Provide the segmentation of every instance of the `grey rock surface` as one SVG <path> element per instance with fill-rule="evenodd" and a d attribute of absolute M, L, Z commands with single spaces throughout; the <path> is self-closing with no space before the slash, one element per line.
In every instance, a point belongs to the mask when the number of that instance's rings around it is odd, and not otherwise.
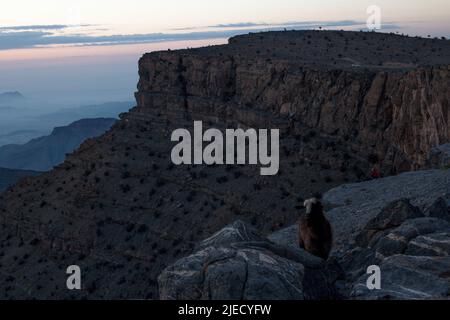
<path fill-rule="evenodd" d="M 252 228 L 248 228 L 244 222 L 238 220 L 225 227 L 200 243 L 197 248 L 199 250 L 212 246 L 219 247 L 217 246 L 226 245 L 232 243 L 250 241 L 264 241 L 265 239 Z"/>
<path fill-rule="evenodd" d="M 392 223 L 386 224 L 384 229 L 374 230 L 368 245 L 361 244 L 361 246 L 347 253 L 339 259 L 346 274 L 346 280 L 350 287 L 348 297 L 355 299 L 450 299 L 450 262 L 449 258 L 450 246 L 450 223 L 441 219 L 429 217 L 406 219 L 399 227 L 392 227 Z M 366 283 L 368 276 L 365 271 L 369 265 L 376 265 L 380 267 L 381 273 L 381 290 L 368 290 Z M 394 206 L 388 206 L 377 216 L 386 217 L 386 212 Z M 393 205 L 399 203 L 394 201 Z"/>
<path fill-rule="evenodd" d="M 441 197 L 434 202 L 432 206 L 427 209 L 425 213 L 426 216 L 439 218 L 447 221 L 450 222 L 450 197 L 445 198 Z"/>
<path fill-rule="evenodd" d="M 450 299 L 450 224 L 448 220 L 450 206 L 448 194 L 450 183 L 448 170 L 432 170 L 406 173 L 393 177 L 342 186 L 331 190 L 324 195 L 325 202 L 333 208 L 326 213 L 334 228 L 336 250 L 332 254 L 345 274 L 343 284 L 338 286 L 341 296 L 352 299 Z M 296 224 L 269 235 L 269 239 L 280 245 L 292 248 L 297 247 L 298 231 Z M 369 265 L 378 265 L 381 270 L 381 290 L 369 290 L 365 284 L 368 278 L 367 269 Z"/>
<path fill-rule="evenodd" d="M 403 173 L 399 175 L 360 183 L 346 184 L 333 189 L 324 194 L 324 202 L 335 208 L 327 212 L 327 216 L 334 229 L 335 241 L 335 245 L 338 249 L 352 242 L 357 234 L 362 230 L 365 225 L 379 213 L 381 209 L 387 206 L 391 202 L 404 198 L 409 200 L 411 204 L 423 211 L 431 206 L 437 198 L 450 196 L 450 170 L 427 170 Z"/>
<path fill-rule="evenodd" d="M 357 183 L 346 184 L 330 190 L 323 195 L 323 200 L 331 209 L 327 211 L 326 215 L 333 227 L 334 239 L 334 247 L 340 249 L 349 246 L 372 219 L 376 217 L 387 205 L 398 206 L 413 206 L 418 208 L 410 208 L 414 212 L 404 212 L 403 218 L 396 215 L 396 210 L 383 213 L 394 218 L 391 222 L 397 225 L 405 219 L 424 215 L 416 210 L 425 211 L 425 215 L 446 219 L 441 208 L 450 206 L 450 170 L 424 170 L 404 173 L 394 176 Z M 269 239 L 277 243 L 298 246 L 298 228 L 296 224 L 277 231 L 270 235 Z M 409 201 L 409 205 L 405 205 L 405 200 Z M 402 199 L 398 204 L 392 204 Z M 407 208 L 397 208 L 401 211 Z"/>
<path fill-rule="evenodd" d="M 436 257 L 401 255 L 395 255 L 384 259 L 380 266 L 381 272 L 381 290 L 368 290 L 366 286 L 367 275 L 363 275 L 358 279 L 351 292 L 350 297 L 354 299 L 406 299 L 410 300 L 415 299 L 449 299 L 450 291 L 449 271 L 450 261 L 450 257 Z"/>
<path fill-rule="evenodd" d="M 429 154 L 429 158 L 428 158 L 426 163 L 427 167 L 432 168 L 449 168 L 450 166 L 450 143 L 445 143 L 447 144 L 440 145 L 434 148 L 432 148 Z"/>
<path fill-rule="evenodd" d="M 271 241 L 280 245 L 286 245 L 297 248 L 298 246 L 298 242 L 299 228 L 297 223 L 293 225 L 275 232 L 269 235 L 268 238 Z"/>
<path fill-rule="evenodd" d="M 328 264 L 321 260 L 299 249 L 294 249 L 280 246 L 258 236 L 255 230 L 241 222 L 237 221 L 218 232 L 199 246 L 200 250 L 189 256 L 181 259 L 164 270 L 158 279 L 161 299 L 299 299 L 333 299 L 337 297 L 337 292 L 334 284 L 336 280 L 336 274 L 332 264 Z"/>

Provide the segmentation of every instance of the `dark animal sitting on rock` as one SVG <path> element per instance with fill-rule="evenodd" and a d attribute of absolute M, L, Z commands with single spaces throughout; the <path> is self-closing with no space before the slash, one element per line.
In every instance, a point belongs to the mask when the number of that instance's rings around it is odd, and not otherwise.
<path fill-rule="evenodd" d="M 328 257 L 332 247 L 332 231 L 330 223 L 324 216 L 322 203 L 315 197 L 304 202 L 304 206 L 306 207 L 306 214 L 301 217 L 299 221 L 299 246 L 314 255 L 322 258 L 326 260 Z"/>

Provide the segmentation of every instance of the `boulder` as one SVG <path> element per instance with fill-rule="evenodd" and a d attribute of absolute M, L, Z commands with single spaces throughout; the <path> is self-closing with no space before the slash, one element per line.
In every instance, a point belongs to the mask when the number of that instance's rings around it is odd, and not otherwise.
<path fill-rule="evenodd" d="M 266 240 L 255 229 L 247 226 L 244 222 L 238 220 L 225 227 L 208 238 L 204 240 L 197 246 L 197 251 L 209 247 L 219 247 L 222 245 L 233 243 L 251 241 L 261 241 Z"/>
<path fill-rule="evenodd" d="M 448 168 L 450 167 L 450 143 L 445 143 L 447 144 L 440 145 L 431 149 L 428 158 L 426 162 L 426 166 L 429 168 L 439 169 Z"/>
<path fill-rule="evenodd" d="M 448 298 L 450 273 L 450 224 L 447 220 L 448 201 L 441 195 L 446 194 L 449 181 L 445 171 L 428 171 L 404 174 L 393 177 L 343 186 L 330 191 L 324 196 L 329 206 L 334 207 L 326 213 L 333 225 L 335 236 L 335 248 L 331 254 L 345 273 L 345 280 L 336 282 L 340 295 L 350 299 L 441 299 Z M 268 238 L 277 243 L 293 247 L 297 246 L 298 229 L 296 224 L 271 234 Z M 368 276 L 366 272 L 369 265 L 378 265 L 381 269 L 381 290 L 368 290 L 366 283 Z M 394 195 L 401 195 L 396 200 Z"/>
<path fill-rule="evenodd" d="M 381 275 L 381 289 L 377 290 L 369 290 L 366 285 L 367 275 L 363 275 L 357 280 L 352 289 L 350 294 L 350 298 L 355 299 L 375 299 L 379 300 L 392 299 L 434 299 L 448 299 L 450 294 L 450 272 L 449 268 L 450 264 L 450 256 L 442 257 L 414 256 L 404 255 L 394 255 L 383 260 L 380 265 Z"/>
<path fill-rule="evenodd" d="M 409 200 L 404 198 L 393 202 L 389 204 L 374 218 L 369 221 L 365 228 L 369 230 L 383 230 L 401 225 L 405 220 L 410 219 L 416 218 L 423 217 L 423 213 L 416 207 L 412 206 Z"/>
<path fill-rule="evenodd" d="M 295 247 L 298 247 L 299 239 L 298 241 L 299 232 L 298 223 L 297 223 L 293 225 L 282 229 L 273 233 L 268 236 L 268 239 L 273 242 L 280 245 Z"/>
<path fill-rule="evenodd" d="M 400 199 L 392 202 L 382 209 L 380 213 L 370 220 L 364 228 L 362 232 L 356 237 L 356 244 L 359 246 L 365 246 L 369 245 L 370 241 L 378 235 L 380 235 L 380 231 L 384 231 L 399 226 L 408 219 L 423 217 L 425 215 L 416 207 L 412 206 L 408 199 Z"/>
<path fill-rule="evenodd" d="M 361 247 L 355 248 L 340 257 L 339 261 L 346 272 L 346 280 L 351 288 L 348 297 L 354 299 L 440 299 L 447 298 L 450 293 L 450 262 L 449 258 L 450 248 L 450 223 L 444 220 L 430 217 L 412 218 L 407 218 L 397 227 L 392 227 L 400 221 L 395 215 L 391 215 L 388 219 L 377 219 L 385 229 L 372 229 L 372 238 L 366 246 L 360 242 Z M 367 278 L 366 269 L 370 265 L 379 265 L 381 272 L 381 290 L 369 290 L 366 285 Z M 387 207 L 391 208 L 407 208 L 406 202 L 400 206 L 398 200 Z M 399 210 L 399 216 L 405 217 L 405 211 Z M 368 226 L 379 227 L 378 223 L 369 223 Z M 363 238 L 367 238 L 367 230 L 362 232 Z M 386 213 L 381 212 L 379 216 L 386 217 Z"/>
<path fill-rule="evenodd" d="M 420 236 L 424 236 L 447 231 L 450 231 L 450 224 L 442 220 L 434 218 L 420 218 L 407 221 L 399 227 L 385 234 L 374 243 L 369 245 L 379 254 L 385 257 L 405 252 L 410 242 Z M 431 250 L 432 246 L 428 249 Z M 419 246 L 419 243 L 415 244 Z"/>
<path fill-rule="evenodd" d="M 158 280 L 161 299 L 334 299 L 338 298 L 359 299 L 447 299 L 450 294 L 450 222 L 446 220 L 448 207 L 446 195 L 448 191 L 448 170 L 433 170 L 403 174 L 398 176 L 343 186 L 332 190 L 325 194 L 324 198 L 329 209 L 326 213 L 334 228 L 335 242 L 331 257 L 326 262 L 298 248 L 298 225 L 294 224 L 271 234 L 266 238 L 241 221 L 236 221 L 200 243 L 193 254 L 178 261 L 164 270 Z M 366 283 L 369 276 L 366 272 L 369 265 L 378 265 L 381 271 L 381 290 L 368 290 Z"/>
<path fill-rule="evenodd" d="M 405 251 L 405 254 L 409 255 L 422 256 L 450 256 L 450 230 L 449 232 L 437 233 L 419 236 L 415 238 L 409 242 Z"/>
<path fill-rule="evenodd" d="M 408 199 L 409 203 L 423 212 L 433 204 L 437 198 L 441 197 L 449 192 L 450 170 L 427 170 L 425 171 L 406 172 L 399 175 L 368 181 L 343 185 L 330 190 L 323 195 L 323 202 L 332 209 L 327 211 L 327 217 L 332 225 L 334 233 L 334 248 L 340 250 L 349 250 L 349 245 L 353 246 L 355 238 L 366 226 L 371 220 L 378 216 L 383 209 L 393 202 L 402 199 Z"/>
<path fill-rule="evenodd" d="M 441 197 L 434 202 L 432 206 L 427 209 L 425 213 L 426 216 L 433 217 L 445 220 L 449 222 L 450 222 L 450 201 L 445 199 Z M 450 181 L 449 184 L 450 186 Z"/>
<path fill-rule="evenodd" d="M 181 259 L 165 269 L 158 278 L 160 299 L 180 299 L 278 299 L 298 300 L 311 299 L 334 299 L 338 297 L 335 285 L 339 272 L 339 267 L 334 263 L 327 263 L 300 249 L 287 246 L 281 246 L 259 236 L 256 231 L 242 222 L 238 221 L 221 230 L 200 244 L 198 251 L 187 257 Z"/>

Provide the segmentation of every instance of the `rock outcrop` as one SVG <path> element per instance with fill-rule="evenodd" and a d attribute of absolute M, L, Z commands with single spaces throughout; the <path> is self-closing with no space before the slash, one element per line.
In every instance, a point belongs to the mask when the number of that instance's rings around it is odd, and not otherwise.
<path fill-rule="evenodd" d="M 432 170 L 406 173 L 393 177 L 338 187 L 324 194 L 324 199 L 330 208 L 327 215 L 335 231 L 335 249 L 332 255 L 345 273 L 345 280 L 338 286 L 341 296 L 352 299 L 448 299 L 450 295 L 450 283 L 449 279 L 450 263 L 449 257 L 450 253 L 450 178 L 449 171 Z M 296 225 L 274 232 L 269 238 L 280 245 L 294 247 L 297 240 L 298 229 Z M 368 290 L 366 283 L 368 276 L 366 272 L 369 265 L 379 265 L 381 270 L 381 290 Z M 369 193 L 372 200 L 364 199 Z"/>
<path fill-rule="evenodd" d="M 437 198 L 450 196 L 450 170 L 427 170 L 425 171 L 408 172 L 399 175 L 360 183 L 346 184 L 330 190 L 324 194 L 324 200 L 331 208 L 327 213 L 327 217 L 332 223 L 335 235 L 335 248 L 339 249 L 344 248 L 349 244 L 353 244 L 357 235 L 370 223 L 376 225 L 374 220 L 381 210 L 391 204 L 395 210 L 385 211 L 386 217 L 380 217 L 376 219 L 383 219 L 384 223 L 396 225 L 407 217 L 417 217 L 422 214 L 410 206 L 409 202 L 422 212 L 431 207 Z M 408 199 L 408 202 L 400 201 L 392 204 L 391 203 L 401 199 Z"/>
<path fill-rule="evenodd" d="M 167 52 L 156 52 L 144 55 L 139 63 L 139 80 L 136 107 L 121 115 L 121 119 L 103 136 L 86 141 L 54 169 L 38 177 L 24 180 L 0 195 L 0 298 L 158 298 L 157 278 L 165 268 L 182 258 L 206 250 L 214 256 L 224 251 L 237 257 L 249 250 L 253 256 L 267 249 L 231 248 L 213 242 L 204 249 L 195 250 L 199 242 L 236 220 L 244 221 L 264 236 L 295 223 L 301 211 L 303 199 L 316 192 L 323 192 L 345 183 L 366 180 L 373 161 L 379 161 L 384 175 L 422 166 L 431 147 L 449 142 L 448 119 L 450 46 L 448 41 L 405 37 L 374 33 L 304 31 L 264 33 L 232 38 L 228 45 Z M 192 129 L 193 120 L 203 120 L 204 128 L 280 128 L 280 170 L 277 176 L 260 176 L 257 166 L 174 166 L 170 160 L 172 131 L 177 128 Z M 354 238 L 379 211 L 365 210 L 374 204 L 380 210 L 388 203 L 410 195 L 397 196 L 408 186 L 422 200 L 410 203 L 416 207 L 442 196 L 442 185 L 447 182 L 448 172 L 434 171 L 423 175 L 433 178 L 433 182 L 413 181 L 407 178 L 390 193 L 377 193 L 382 182 L 370 182 L 374 192 L 350 188 L 357 193 L 350 204 L 344 204 L 330 211 L 339 246 L 344 248 L 349 237 Z M 83 290 L 74 292 L 65 289 L 67 265 L 78 264 L 84 273 Z M 269 255 L 284 265 L 281 271 L 291 264 L 300 269 L 306 262 L 275 253 L 270 246 Z M 323 295 L 310 292 L 311 288 L 301 288 L 304 298 Z M 297 288 L 309 280 L 304 277 L 295 280 Z M 346 217 L 343 210 L 356 208 L 360 208 Z M 244 262 L 240 258 L 229 261 L 243 267 Z M 274 274 L 273 283 L 281 286 Z M 254 298 L 250 291 L 240 291 Z M 204 262 L 201 257 L 196 257 L 199 264 Z"/>
<path fill-rule="evenodd" d="M 450 168 L 450 143 L 445 143 L 447 144 L 440 145 L 431 149 L 427 160 L 426 165 L 429 168 L 442 169 L 446 168 Z"/>
<path fill-rule="evenodd" d="M 238 123 L 243 126 L 265 128 L 276 127 L 292 134 L 302 134 L 306 128 L 318 130 L 322 134 L 344 140 L 361 155 L 375 155 L 384 166 L 395 171 L 406 171 L 424 166 L 430 149 L 450 140 L 450 114 L 448 110 L 450 98 L 450 75 L 449 62 L 445 55 L 450 56 L 450 42 L 445 40 L 428 41 L 421 39 L 379 34 L 332 32 L 277 32 L 260 35 L 254 34 L 232 38 L 229 45 L 171 52 L 162 52 L 144 55 L 139 64 L 140 79 L 136 95 L 138 106 L 142 109 L 151 109 L 180 118 L 186 113 L 216 124 L 226 122 Z M 423 48 L 430 53 L 425 56 Z"/>
<path fill-rule="evenodd" d="M 359 299 L 450 299 L 450 281 L 449 277 L 450 265 L 450 225 L 447 221 L 435 218 L 423 218 L 407 219 L 397 227 L 390 227 L 385 224 L 375 232 L 369 224 L 363 232 L 363 238 L 369 242 L 363 241 L 345 255 L 342 259 L 342 265 L 348 276 L 348 280 L 351 284 L 350 298 Z M 366 285 L 367 277 L 363 266 L 367 267 L 369 265 L 379 265 L 381 272 L 381 290 L 368 290 Z M 393 208 L 387 208 L 380 213 L 382 219 L 386 218 L 386 212 Z M 397 220 L 389 225 L 394 226 L 399 221 Z M 361 276 L 354 281 L 359 274 Z M 416 207 L 415 212 L 419 212 Z"/>
<path fill-rule="evenodd" d="M 256 231 L 239 220 L 200 243 L 200 249 L 192 255 L 182 259 L 164 270 L 158 279 L 161 299 L 195 300 L 204 299 L 226 300 L 231 299 L 259 300 L 263 299 L 274 300 L 293 300 L 334 299 L 338 297 L 337 291 L 334 284 L 336 275 L 335 271 L 319 258 L 313 256 L 302 250 L 279 246 L 258 235 Z"/>
<path fill-rule="evenodd" d="M 297 245 L 298 229 L 295 225 L 276 232 L 264 239 L 239 221 L 225 228 L 210 238 L 202 242 L 198 251 L 166 268 L 159 278 L 160 298 L 165 299 L 340 299 L 450 299 L 450 223 L 448 222 L 450 205 L 441 197 L 436 200 L 425 213 L 405 198 L 391 202 L 381 209 L 374 207 L 363 212 L 362 218 L 368 221 L 363 229 L 354 235 L 355 241 L 345 245 L 345 249 L 335 250 L 331 259 L 326 262 L 299 249 Z M 381 289 L 369 290 L 366 283 L 369 276 L 366 271 L 370 265 L 379 266 L 381 271 Z M 355 209 L 347 206 L 340 213 L 339 219 L 350 223 Z M 351 201 L 356 193 L 349 192 L 346 197 Z M 386 188 L 392 187 L 392 182 L 382 178 L 386 181 Z M 416 172 L 415 175 L 425 177 L 424 172 Z M 410 200 L 417 204 L 418 200 L 413 195 Z M 307 294 L 311 287 L 315 289 L 314 294 Z M 361 183 L 361 188 L 367 187 L 367 183 Z M 412 190 L 403 190 L 404 195 Z"/>

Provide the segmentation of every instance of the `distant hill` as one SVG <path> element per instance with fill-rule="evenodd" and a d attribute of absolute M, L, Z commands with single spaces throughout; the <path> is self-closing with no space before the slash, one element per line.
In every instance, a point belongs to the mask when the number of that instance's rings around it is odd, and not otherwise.
<path fill-rule="evenodd" d="M 101 104 L 95 105 L 88 105 L 70 108 L 66 108 L 39 116 L 39 119 L 46 121 L 54 121 L 65 120 L 74 121 L 78 119 L 91 118 L 101 118 L 99 117 L 112 118 L 117 117 L 121 113 L 126 112 L 134 106 L 136 102 L 128 101 L 123 102 L 109 102 Z"/>
<path fill-rule="evenodd" d="M 14 144 L 24 144 L 31 140 L 48 134 L 49 132 L 42 131 L 38 130 L 17 130 L 15 131 L 9 132 L 5 134 L 0 134 L 0 147 L 5 145 Z"/>
<path fill-rule="evenodd" d="M 19 170 L 0 168 L 0 192 L 4 191 L 6 188 L 14 184 L 23 178 L 40 174 L 40 173 L 35 171 Z"/>
<path fill-rule="evenodd" d="M 24 100 L 25 98 L 21 93 L 17 91 L 12 91 L 14 92 L 10 92 L 0 93 L 0 104 L 7 104 L 16 102 Z"/>
<path fill-rule="evenodd" d="M 96 105 L 88 105 L 62 108 L 52 111 L 46 109 L 41 111 L 41 103 L 35 101 L 31 98 L 27 97 L 23 102 L 18 101 L 14 103 L 4 104 L 0 103 L 0 146 L 11 144 L 23 144 L 33 139 L 50 134 L 53 128 L 66 125 L 81 119 L 104 118 L 118 118 L 119 114 L 126 112 L 134 106 L 135 102 L 130 101 L 120 102 L 122 101 L 104 103 Z"/>
<path fill-rule="evenodd" d="M 0 147 L 0 167 L 25 170 L 48 171 L 54 166 L 64 161 L 65 155 L 73 151 L 86 139 L 98 136 L 105 132 L 115 123 L 116 119 L 110 118 L 97 118 L 93 119 L 83 119 L 75 122 L 67 126 L 55 128 L 50 135 L 34 139 L 25 144 L 21 145 L 12 144 Z"/>

